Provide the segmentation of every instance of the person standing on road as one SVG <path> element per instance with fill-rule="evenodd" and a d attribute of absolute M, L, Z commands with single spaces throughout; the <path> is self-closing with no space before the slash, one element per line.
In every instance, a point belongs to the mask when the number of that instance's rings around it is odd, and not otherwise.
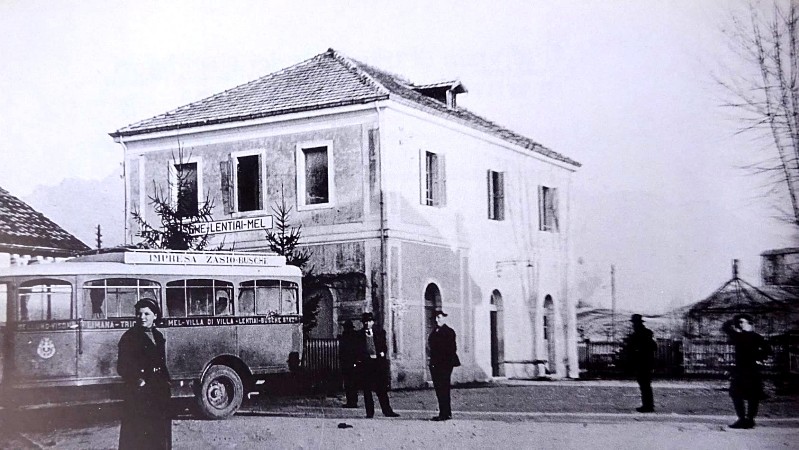
<path fill-rule="evenodd" d="M 119 441 L 119 449 L 172 449 L 172 431 L 169 405 L 171 396 L 165 353 L 165 337 L 155 326 L 155 322 L 162 315 L 155 299 L 143 298 L 134 305 L 136 318 L 136 324 L 124 333 L 118 342 L 118 355 L 117 370 L 124 382 L 124 400 Z"/>
<path fill-rule="evenodd" d="M 628 363 L 634 372 L 640 391 L 642 405 L 635 410 L 642 413 L 647 413 L 654 412 L 654 403 L 653 392 L 651 384 L 657 345 L 653 337 L 653 332 L 645 327 L 642 315 L 638 314 L 632 314 L 631 319 L 633 329 L 632 333 L 628 336 L 625 349 Z"/>
<path fill-rule="evenodd" d="M 343 330 L 339 340 L 340 345 L 339 350 L 339 359 L 346 398 L 346 402 L 344 408 L 358 408 L 358 386 L 355 368 L 356 366 L 358 341 L 358 336 L 352 320 L 347 320 L 343 325 Z"/>
<path fill-rule="evenodd" d="M 754 427 L 760 401 L 765 397 L 760 370 L 760 366 L 769 354 L 769 349 L 763 337 L 754 331 L 753 321 L 752 317 L 746 314 L 735 315 L 732 320 L 725 322 L 722 328 L 729 338 L 735 349 L 735 364 L 732 370 L 729 390 L 738 420 L 729 426 L 738 429 L 749 429 Z M 744 403 L 748 401 L 748 411 Z"/>
<path fill-rule="evenodd" d="M 387 353 L 387 343 L 385 331 L 380 328 L 374 328 L 374 318 L 371 312 L 362 313 L 363 328 L 358 331 L 358 353 L 356 365 L 362 387 L 367 418 L 372 418 L 374 414 L 374 403 L 372 392 L 376 392 L 383 415 L 387 417 L 398 417 L 399 415 L 392 410 L 387 392 L 389 372 Z"/>
<path fill-rule="evenodd" d="M 457 355 L 456 332 L 446 324 L 447 314 L 440 310 L 435 312 L 435 328 L 428 337 L 429 367 L 439 406 L 439 414 L 430 420 L 437 421 L 445 421 L 452 418 L 451 401 L 451 375 L 454 367 L 461 366 Z"/>

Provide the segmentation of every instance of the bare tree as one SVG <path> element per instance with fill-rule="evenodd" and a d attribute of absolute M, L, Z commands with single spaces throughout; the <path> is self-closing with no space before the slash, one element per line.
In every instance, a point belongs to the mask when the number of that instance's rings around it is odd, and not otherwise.
<path fill-rule="evenodd" d="M 198 199 L 197 187 L 195 181 L 198 176 L 195 165 L 193 173 L 189 162 L 190 156 L 185 156 L 183 148 L 179 146 L 177 155 L 172 155 L 173 167 L 166 192 L 153 181 L 153 193 L 148 198 L 160 220 L 160 227 L 155 227 L 146 222 L 141 212 L 137 209 L 132 212 L 132 217 L 139 227 L 137 235 L 143 239 L 138 245 L 145 248 L 169 249 L 174 250 L 204 250 L 207 244 L 207 235 L 199 235 L 195 233 L 196 227 L 201 223 L 212 220 L 213 202 L 206 193 L 204 202 L 200 203 Z"/>
<path fill-rule="evenodd" d="M 747 18 L 742 15 L 733 18 L 732 27 L 726 31 L 733 49 L 744 65 L 742 71 L 731 71 L 727 76 L 715 78 L 731 96 L 732 100 L 723 105 L 737 111 L 742 124 L 738 133 L 754 133 L 766 138 L 765 152 L 758 162 L 744 167 L 766 180 L 768 196 L 779 201 L 778 208 L 788 221 L 799 227 L 799 75 L 799 7 L 794 0 L 774 0 L 770 3 L 750 3 Z M 791 207 L 785 207 L 783 202 L 786 191 Z"/>

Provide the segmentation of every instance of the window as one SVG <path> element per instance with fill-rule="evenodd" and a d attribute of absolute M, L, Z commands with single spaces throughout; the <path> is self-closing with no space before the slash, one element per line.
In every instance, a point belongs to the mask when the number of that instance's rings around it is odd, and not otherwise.
<path fill-rule="evenodd" d="M 198 162 L 189 162 L 191 163 L 175 164 L 173 174 L 173 188 L 176 195 L 176 199 L 177 211 L 180 216 L 187 217 L 198 215 L 199 201 L 199 192 L 200 194 L 198 175 Z"/>
<path fill-rule="evenodd" d="M 436 206 L 440 207 L 446 205 L 446 182 L 444 160 L 444 156 L 428 151 L 422 151 L 421 155 L 422 167 L 422 204 L 430 206 Z"/>
<path fill-rule="evenodd" d="M 278 280 L 253 280 L 244 282 L 239 285 L 239 310 L 241 314 L 274 315 L 280 314 L 284 315 L 299 314 L 298 303 L 298 285 L 294 283 Z"/>
<path fill-rule="evenodd" d="M 333 189 L 332 164 L 329 142 L 320 144 L 300 145 L 297 152 L 297 180 L 298 202 L 299 207 L 311 208 L 333 204 Z"/>
<path fill-rule="evenodd" d="M 558 217 L 558 208 L 557 189 L 544 186 L 539 186 L 539 229 L 543 231 L 557 232 L 559 228 Z"/>
<path fill-rule="evenodd" d="M 487 178 L 488 188 L 488 218 L 492 220 L 504 220 L 504 173 L 489 170 Z"/>
<path fill-rule="evenodd" d="M 237 211 L 241 212 L 259 210 L 263 209 L 262 192 L 261 157 L 258 153 L 254 155 L 240 156 L 236 158 L 236 185 Z"/>
<path fill-rule="evenodd" d="M 91 281 L 84 284 L 83 319 L 102 319 L 114 317 L 135 317 L 134 305 L 142 298 L 152 298 L 160 305 L 160 285 L 156 282 L 143 279 L 131 279 L 118 278 Z"/>
<path fill-rule="evenodd" d="M 71 303 L 72 297 L 72 287 L 70 283 L 58 280 L 34 280 L 22 284 L 19 289 L 19 318 L 20 322 L 54 320 L 69 320 L 73 317 Z"/>
<path fill-rule="evenodd" d="M 231 315 L 233 311 L 233 306 L 230 301 L 233 297 L 233 284 L 229 282 L 209 279 L 187 279 L 167 283 L 166 294 L 167 311 L 169 317 L 202 316 L 210 316 Z"/>

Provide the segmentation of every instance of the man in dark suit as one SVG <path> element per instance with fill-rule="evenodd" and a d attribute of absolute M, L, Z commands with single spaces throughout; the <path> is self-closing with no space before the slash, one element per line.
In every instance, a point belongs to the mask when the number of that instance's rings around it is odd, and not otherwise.
<path fill-rule="evenodd" d="M 387 417 L 398 417 L 399 415 L 392 410 L 387 392 L 389 382 L 386 333 L 380 328 L 374 328 L 374 318 L 372 313 L 367 312 L 362 314 L 363 328 L 358 331 L 358 349 L 356 361 L 357 369 L 362 387 L 367 418 L 372 418 L 374 414 L 374 403 L 372 392 L 376 392 L 383 415 Z"/>
<path fill-rule="evenodd" d="M 461 366 L 457 355 L 456 334 L 454 330 L 445 324 L 445 319 L 448 315 L 442 311 L 436 311 L 435 319 L 436 327 L 428 337 L 429 367 L 439 406 L 439 415 L 430 419 L 434 421 L 446 421 L 452 418 L 450 391 L 451 387 L 451 375 L 454 367 Z"/>
<path fill-rule="evenodd" d="M 352 320 L 346 320 L 343 326 L 343 331 L 339 338 L 339 357 L 344 387 L 346 395 L 346 404 L 342 407 L 349 408 L 358 408 L 358 390 L 357 375 L 355 371 L 357 357 L 358 343 L 358 336 Z"/>
<path fill-rule="evenodd" d="M 627 352 L 628 362 L 633 370 L 640 389 L 642 403 L 641 407 L 636 408 L 637 411 L 643 413 L 649 413 L 654 411 L 654 404 L 653 391 L 651 385 L 657 346 L 653 336 L 653 332 L 644 326 L 644 321 L 642 315 L 634 313 L 631 317 L 633 331 L 627 338 L 625 351 Z"/>

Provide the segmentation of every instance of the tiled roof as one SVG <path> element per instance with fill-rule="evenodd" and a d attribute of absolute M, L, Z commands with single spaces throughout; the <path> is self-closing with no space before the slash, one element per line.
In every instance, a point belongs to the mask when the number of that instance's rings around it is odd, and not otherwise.
<path fill-rule="evenodd" d="M 250 82 L 163 114 L 132 124 L 109 134 L 113 137 L 120 137 L 261 118 L 283 114 L 372 102 L 389 98 L 411 107 L 429 112 L 489 134 L 532 151 L 575 166 L 581 166 L 578 162 L 545 147 L 536 142 L 462 108 L 449 109 L 444 103 L 421 94 L 413 89 L 418 87 L 398 76 L 346 57 L 332 49 L 305 61 Z"/>
<path fill-rule="evenodd" d="M 0 250 L 15 253 L 48 256 L 67 256 L 82 251 L 90 250 L 88 246 L 43 215 L 4 189 L 0 188 Z"/>

